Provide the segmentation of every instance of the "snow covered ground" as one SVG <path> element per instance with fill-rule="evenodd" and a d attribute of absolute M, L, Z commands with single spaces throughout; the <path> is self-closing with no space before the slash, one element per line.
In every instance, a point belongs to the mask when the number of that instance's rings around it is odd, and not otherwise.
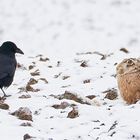
<path fill-rule="evenodd" d="M 24 51 L 24 56 L 17 56 L 17 59 L 21 66 L 17 69 L 13 84 L 5 91 L 13 96 L 7 98 L 4 102 L 11 107 L 7 110 L 0 109 L 0 140 L 22 140 L 25 134 L 32 136 L 31 140 L 140 140 L 140 101 L 133 105 L 127 105 L 120 97 L 115 76 L 116 63 L 118 63 L 125 58 L 134 57 L 140 57 L 140 0 L 0 0 L 0 42 L 10 40 L 16 43 L 18 47 Z M 33 121 L 21 120 L 9 114 L 21 107 L 28 107 L 32 112 Z M 75 94 L 87 102 L 88 104 L 79 103 L 79 102 L 67 99 L 60 100 L 57 95 L 61 95 L 68 92 Z M 118 95 L 116 99 L 112 100 L 105 98 L 107 90 L 117 89 Z M 31 78 L 38 81 L 36 84 L 32 85 L 33 89 L 27 89 L 27 84 Z M 68 107 L 59 109 L 52 107 L 54 105 L 64 103 L 69 103 Z M 76 118 L 69 118 L 68 115 L 72 109 L 78 110 L 78 115 L 74 116 Z M 128 53 L 119 50 L 124 47 L 130 52 Z M 18 98 L 23 95 L 30 95 L 30 98 Z M 93 95 L 96 97 L 91 100 L 85 96 Z M 29 122 L 30 126 L 21 126 L 21 124 Z"/>

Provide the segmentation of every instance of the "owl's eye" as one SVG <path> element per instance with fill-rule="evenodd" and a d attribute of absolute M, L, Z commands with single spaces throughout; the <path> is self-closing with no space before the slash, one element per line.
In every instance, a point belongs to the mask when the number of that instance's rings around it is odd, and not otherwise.
<path fill-rule="evenodd" d="M 127 66 L 131 66 L 135 64 L 134 63 L 133 60 L 129 59 L 127 61 Z"/>

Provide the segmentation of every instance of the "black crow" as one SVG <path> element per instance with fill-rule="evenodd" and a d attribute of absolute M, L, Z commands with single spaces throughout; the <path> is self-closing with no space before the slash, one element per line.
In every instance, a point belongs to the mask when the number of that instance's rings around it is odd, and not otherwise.
<path fill-rule="evenodd" d="M 13 81 L 13 78 L 15 73 L 17 62 L 15 57 L 15 53 L 25 54 L 16 46 L 16 44 L 10 41 L 7 41 L 3 43 L 0 48 L 0 88 L 2 91 L 4 95 L 4 97 L 6 97 L 9 95 L 6 95 L 3 89 L 3 87 L 9 87 Z"/>

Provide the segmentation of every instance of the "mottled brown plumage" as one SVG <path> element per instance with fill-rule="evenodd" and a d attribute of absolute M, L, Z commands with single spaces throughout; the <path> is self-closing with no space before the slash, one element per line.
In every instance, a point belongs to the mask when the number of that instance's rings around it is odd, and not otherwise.
<path fill-rule="evenodd" d="M 117 70 L 117 75 L 118 87 L 120 91 L 120 93 L 122 97 L 128 104 L 132 104 L 138 102 L 136 101 L 140 100 L 140 59 L 132 58 L 128 58 L 130 59 L 124 59 L 121 63 L 117 65 L 116 72 Z"/>

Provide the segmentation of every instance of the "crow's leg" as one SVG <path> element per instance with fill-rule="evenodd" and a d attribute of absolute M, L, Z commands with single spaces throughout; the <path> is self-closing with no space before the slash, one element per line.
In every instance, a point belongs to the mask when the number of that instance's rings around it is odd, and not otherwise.
<path fill-rule="evenodd" d="M 8 97 L 12 95 L 6 95 L 6 94 L 2 88 L 1 89 L 4 95 L 3 97 Z"/>

